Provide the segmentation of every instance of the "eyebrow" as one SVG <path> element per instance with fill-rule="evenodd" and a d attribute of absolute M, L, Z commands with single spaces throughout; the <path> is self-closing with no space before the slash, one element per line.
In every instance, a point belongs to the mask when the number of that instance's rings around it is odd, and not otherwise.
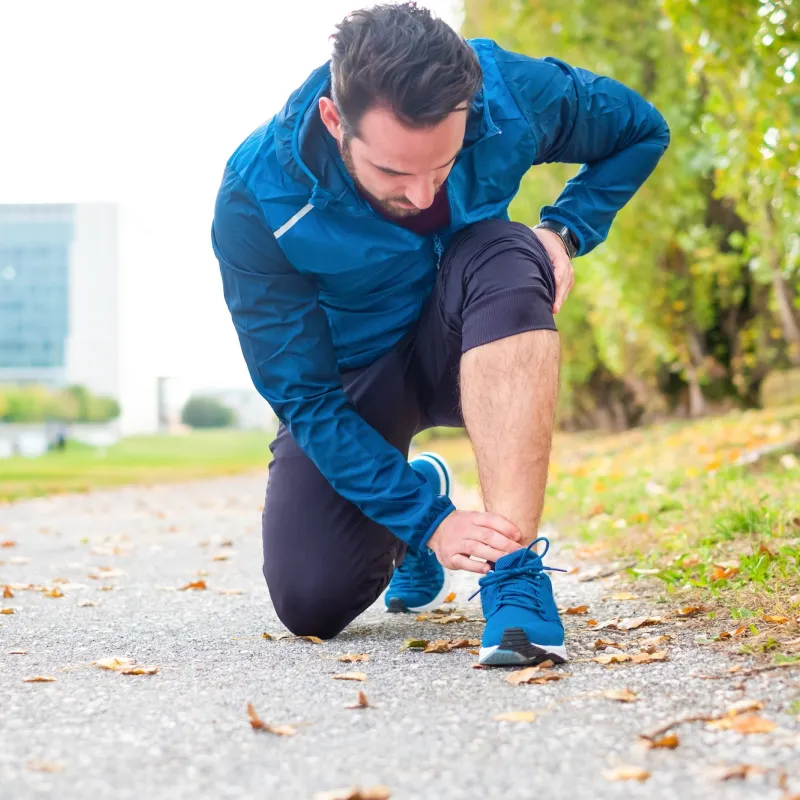
<path fill-rule="evenodd" d="M 413 175 L 413 173 L 402 172 L 370 162 L 371 165 L 377 169 L 387 174 L 399 176 L 404 176 Z M 453 163 L 463 149 L 463 145 L 454 156 L 446 163 L 433 169 L 441 169 Z"/>

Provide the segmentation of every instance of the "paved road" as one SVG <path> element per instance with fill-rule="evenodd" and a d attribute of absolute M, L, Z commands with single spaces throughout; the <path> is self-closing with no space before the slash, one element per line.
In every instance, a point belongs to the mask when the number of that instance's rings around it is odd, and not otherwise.
<path fill-rule="evenodd" d="M 18 543 L 0 550 L 0 583 L 63 586 L 63 598 L 19 588 L 1 604 L 17 613 L 0 616 L 0 798 L 245 798 L 313 798 L 317 792 L 358 784 L 389 786 L 393 798 L 731 798 L 792 796 L 778 788 L 780 770 L 787 770 L 789 790 L 800 792 L 800 725 L 787 709 L 800 692 L 800 670 L 778 670 L 747 679 L 701 680 L 691 674 L 718 674 L 747 659 L 695 642 L 698 621 L 674 622 L 626 633 L 589 631 L 585 615 L 567 616 L 572 662 L 559 682 L 513 687 L 506 682 L 508 671 L 471 669 L 476 657 L 464 649 L 436 655 L 399 649 L 405 638 L 479 638 L 480 621 L 441 625 L 384 613 L 378 603 L 336 640 L 319 645 L 293 639 L 265 640 L 260 634 L 282 631 L 260 576 L 259 512 L 264 479 L 260 475 L 173 486 L 135 488 L 23 502 L 0 508 L 0 539 Z M 582 568 L 576 574 L 554 577 L 562 606 L 588 604 L 595 619 L 669 613 L 672 607 L 611 599 L 617 577 L 579 583 L 589 568 L 566 543 L 554 545 L 550 565 Z M 778 725 L 774 733 L 750 735 L 706 729 L 703 722 L 681 725 L 677 750 L 643 750 L 636 735 L 688 713 L 719 714 L 744 697 L 766 702 L 761 715 Z M 628 643 L 665 632 L 673 636 L 666 663 L 606 666 L 591 661 L 597 635 Z M 98 669 L 90 662 L 115 656 L 158 667 L 156 676 L 123 675 Z M 764 775 L 721 783 L 710 772 L 719 765 L 744 762 L 771 769 Z M 245 712 L 250 701 L 265 723 L 297 726 L 297 734 L 288 738 L 252 730 Z M 608 781 L 603 773 L 622 765 L 644 766 L 652 775 L 645 783 Z M 467 604 L 474 581 L 461 575 L 455 605 L 469 617 L 480 615 L 479 599 Z M 602 691 L 624 687 L 639 693 L 636 703 L 620 703 L 601 697 Z M 495 722 L 499 712 L 535 710 L 536 722 Z M 367 673 L 366 683 L 332 680 L 332 675 L 354 669 Z M 342 653 L 369 653 L 368 663 L 348 665 L 334 660 Z M 375 708 L 347 710 L 362 689 Z M 207 581 L 206 591 L 174 591 L 197 579 Z M 53 675 L 53 683 L 24 683 L 23 677 Z"/>

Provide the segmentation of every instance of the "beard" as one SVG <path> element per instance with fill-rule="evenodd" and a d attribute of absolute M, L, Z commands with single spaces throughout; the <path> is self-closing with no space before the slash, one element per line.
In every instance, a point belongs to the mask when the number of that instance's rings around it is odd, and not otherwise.
<path fill-rule="evenodd" d="M 397 218 L 406 218 L 418 215 L 423 210 L 416 208 L 411 209 L 399 207 L 395 203 L 405 203 L 409 201 L 404 197 L 399 197 L 383 199 L 379 198 L 367 190 L 358 178 L 350 149 L 349 140 L 346 136 L 339 149 L 344 164 L 360 194 L 375 208 L 387 216 Z"/>

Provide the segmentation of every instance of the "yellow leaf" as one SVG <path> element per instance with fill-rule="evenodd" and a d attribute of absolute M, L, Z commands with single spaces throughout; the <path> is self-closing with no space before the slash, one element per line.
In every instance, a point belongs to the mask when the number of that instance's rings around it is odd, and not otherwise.
<path fill-rule="evenodd" d="M 252 704 L 248 702 L 247 710 L 251 726 L 255 730 L 262 730 L 276 735 L 285 736 L 292 736 L 297 732 L 293 726 L 273 726 L 262 721 L 257 714 Z"/>
<path fill-rule="evenodd" d="M 532 722 L 536 720 L 536 713 L 529 711 L 517 711 L 513 712 L 506 712 L 494 716 L 494 720 L 498 721 L 519 722 Z"/>
<path fill-rule="evenodd" d="M 429 640 L 413 639 L 408 639 L 404 641 L 401 650 L 412 649 L 422 649 L 426 648 L 429 644 Z"/>
<path fill-rule="evenodd" d="M 617 629 L 621 631 L 626 631 L 649 625 L 661 624 L 664 620 L 660 617 L 640 617 L 638 618 L 629 618 L 623 619 L 617 623 Z"/>
<path fill-rule="evenodd" d="M 129 666 L 133 663 L 131 659 L 116 657 L 112 657 L 93 662 L 98 668 L 115 671 L 123 667 Z"/>
<path fill-rule="evenodd" d="M 620 650 L 626 649 L 626 645 L 616 642 L 608 640 L 599 639 L 595 641 L 594 646 L 593 646 L 595 650 L 604 650 L 608 648 L 614 648 Z"/>
<path fill-rule="evenodd" d="M 607 780 L 614 781 L 634 780 L 643 781 L 647 780 L 651 776 L 648 771 L 636 766 L 622 766 L 610 771 L 605 772 L 604 776 Z"/>
<path fill-rule="evenodd" d="M 324 640 L 316 636 L 310 635 L 306 636 L 298 636 L 294 638 L 309 642 L 313 644 L 324 644 Z"/>
<path fill-rule="evenodd" d="M 369 661 L 370 657 L 369 654 L 344 654 L 337 657 L 336 660 L 344 663 L 363 662 Z"/>
<path fill-rule="evenodd" d="M 64 596 L 63 592 L 62 592 L 57 586 L 48 591 L 44 592 L 44 596 L 54 598 L 59 598 Z"/>
<path fill-rule="evenodd" d="M 727 717 L 709 722 L 707 728 L 714 730 L 732 730 L 739 733 L 746 734 L 754 734 L 769 733 L 775 730 L 776 726 L 773 722 L 757 715 L 739 715 L 732 717 Z"/>
<path fill-rule="evenodd" d="M 566 613 L 569 615 L 579 615 L 587 613 L 589 609 L 589 605 L 580 605 L 575 607 L 567 608 Z"/>
<path fill-rule="evenodd" d="M 332 676 L 333 681 L 334 680 L 361 681 L 366 681 L 367 677 L 365 673 L 361 672 L 349 672 L 341 674 Z"/>
<path fill-rule="evenodd" d="M 789 622 L 789 618 L 785 616 L 781 615 L 766 615 L 762 618 L 765 622 L 777 624 L 783 624 Z"/>
<path fill-rule="evenodd" d="M 675 610 L 675 614 L 680 617 L 691 617 L 705 610 L 704 606 L 688 606 L 683 608 Z"/>
<path fill-rule="evenodd" d="M 39 675 L 35 676 L 31 676 L 22 678 L 23 682 L 36 683 L 51 682 L 55 682 L 57 678 L 50 676 L 42 676 Z"/>
<path fill-rule="evenodd" d="M 630 592 L 617 592 L 612 594 L 612 599 L 619 601 L 626 601 L 633 600 L 637 599 L 637 596 Z"/>
<path fill-rule="evenodd" d="M 641 652 L 632 656 L 632 662 L 639 664 L 644 664 L 656 661 L 667 661 L 667 655 L 666 651 L 658 651 L 653 653 Z"/>
<path fill-rule="evenodd" d="M 638 644 L 643 652 L 654 652 L 661 646 L 671 641 L 672 637 L 666 633 L 662 635 L 644 638 L 639 640 Z"/>
<path fill-rule="evenodd" d="M 552 661 L 546 661 L 541 664 L 512 672 L 508 675 L 506 679 L 508 683 L 514 686 L 525 684 L 543 684 L 550 681 L 554 681 L 562 679 L 564 675 L 553 672 L 548 672 L 543 665 L 552 666 Z"/>
<path fill-rule="evenodd" d="M 676 734 L 672 733 L 662 737 L 653 739 L 642 737 L 641 742 L 649 749 L 673 749 L 677 748 L 679 744 L 679 740 Z"/>
<path fill-rule="evenodd" d="M 450 592 L 444 600 L 443 603 L 448 603 L 453 602 L 456 598 L 456 592 Z"/>
<path fill-rule="evenodd" d="M 627 662 L 632 660 L 632 656 L 628 654 L 621 653 L 617 654 L 612 654 L 599 656 L 592 658 L 596 662 L 605 665 Z"/>
<path fill-rule="evenodd" d="M 150 675 L 158 673 L 158 666 L 151 666 L 132 665 L 128 666 L 123 666 L 117 670 L 120 674 L 129 675 Z"/>
<path fill-rule="evenodd" d="M 4 608 L 0 609 L 0 614 L 7 615 L 12 615 L 16 613 L 14 608 L 8 607 L 10 608 Z"/>
<path fill-rule="evenodd" d="M 462 622 L 467 621 L 467 617 L 463 615 L 448 615 L 439 617 L 437 616 L 433 617 L 430 621 L 437 624 L 448 624 Z"/>
<path fill-rule="evenodd" d="M 5 540 L 1 542 L 0 543 L 0 547 L 4 548 L 8 548 L 15 547 L 17 543 L 13 540 Z"/>
<path fill-rule="evenodd" d="M 213 561 L 218 562 L 222 561 L 226 561 L 230 559 L 230 555 L 223 553 L 218 553 L 213 555 L 211 559 Z"/>
<path fill-rule="evenodd" d="M 206 582 L 203 580 L 198 580 L 190 582 L 183 586 L 178 588 L 180 591 L 195 590 L 206 590 L 207 588 Z"/>
<path fill-rule="evenodd" d="M 3 598 L 9 599 L 14 597 L 14 595 L 10 587 L 6 585 L 4 588 L 3 593 Z"/>
<path fill-rule="evenodd" d="M 605 698 L 621 702 L 635 702 L 638 694 L 627 688 L 623 689 L 614 689 L 605 691 L 603 695 Z"/>
<path fill-rule="evenodd" d="M 370 706 L 366 696 L 363 691 L 358 691 L 358 698 L 356 703 L 352 705 L 345 706 L 346 709 L 356 709 L 369 708 Z"/>

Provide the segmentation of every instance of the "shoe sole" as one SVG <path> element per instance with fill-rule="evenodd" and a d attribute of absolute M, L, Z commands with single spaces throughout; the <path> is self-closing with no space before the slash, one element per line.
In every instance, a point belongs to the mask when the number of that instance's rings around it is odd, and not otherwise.
<path fill-rule="evenodd" d="M 411 607 L 407 607 L 399 597 L 391 598 L 388 603 L 386 609 L 388 613 L 417 613 L 431 611 L 441 606 L 447 596 L 450 592 L 450 587 L 451 579 L 448 571 L 445 569 L 443 586 L 432 601 L 423 605 Z"/>
<path fill-rule="evenodd" d="M 551 659 L 555 665 L 563 663 L 568 660 L 565 645 L 538 645 L 530 642 L 526 634 L 522 628 L 509 628 L 504 631 L 500 645 L 480 648 L 478 663 L 486 666 L 535 665 Z"/>

